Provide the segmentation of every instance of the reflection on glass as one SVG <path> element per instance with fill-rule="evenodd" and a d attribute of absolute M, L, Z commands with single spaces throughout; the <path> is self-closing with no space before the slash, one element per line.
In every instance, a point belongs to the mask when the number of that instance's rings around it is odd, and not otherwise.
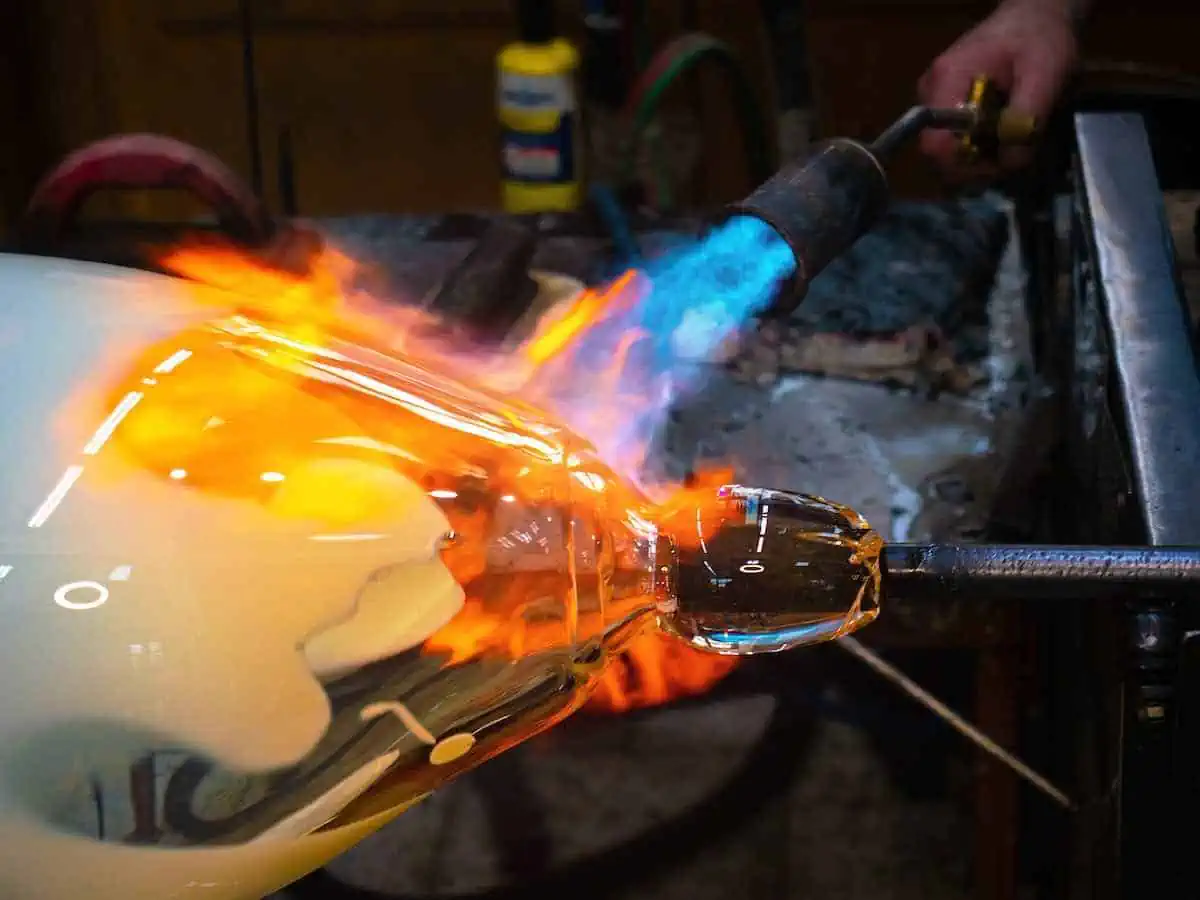
<path fill-rule="evenodd" d="M 88 475 L 36 516 L 52 537 L 114 550 L 108 568 L 124 567 L 125 581 L 103 591 L 144 605 L 141 637 L 121 644 L 128 663 L 121 676 L 153 697 L 190 664 L 188 640 L 225 659 L 235 677 L 215 680 L 189 709 L 160 711 L 161 734 L 125 733 L 117 723 L 34 737 L 20 754 L 32 778 L 26 799 L 56 830 L 148 850 L 295 841 L 314 834 L 346 835 L 315 850 L 307 845 L 278 873 L 283 882 L 318 864 L 458 774 L 559 721 L 582 704 L 612 658 L 645 629 L 660 628 L 701 649 L 730 655 L 778 650 L 847 632 L 873 619 L 878 603 L 878 539 L 854 512 L 801 495 L 700 483 L 655 506 L 601 462 L 585 443 L 534 409 L 356 344 L 307 345 L 242 316 L 183 333 L 144 354 L 112 392 L 86 453 Z M 137 586 L 163 565 L 200 606 L 172 616 L 163 605 L 185 602 L 167 591 Z M 251 668 L 270 702 L 244 705 L 238 667 Z M 205 601 L 241 610 L 245 620 L 214 626 L 203 618 Z M 85 611 L 104 602 L 78 585 L 64 590 L 60 605 Z M 301 706 L 305 688 L 289 682 L 302 676 L 317 685 L 325 707 Z M 104 533 L 92 526 L 115 508 L 127 524 Z M 207 896 L 240 896 L 233 881 Z"/>
<path fill-rule="evenodd" d="M 662 622 L 668 629 L 698 647 L 723 653 L 746 654 L 778 651 L 844 635 L 872 621 L 879 612 L 881 539 L 855 511 L 809 495 L 728 485 L 719 489 L 711 502 L 697 508 L 695 537 L 679 542 L 677 587 L 671 593 Z"/>

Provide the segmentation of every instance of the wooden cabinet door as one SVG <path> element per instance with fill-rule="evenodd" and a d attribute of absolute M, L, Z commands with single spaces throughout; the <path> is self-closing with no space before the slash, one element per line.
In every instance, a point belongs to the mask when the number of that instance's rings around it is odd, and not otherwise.
<path fill-rule="evenodd" d="M 44 110 L 46 164 L 87 142 L 116 133 L 151 131 L 175 137 L 212 151 L 240 173 L 249 172 L 245 124 L 241 46 L 236 29 L 224 32 L 191 28 L 191 19 L 224 15 L 236 19 L 237 0 L 172 0 L 171 4 L 150 0 L 43 0 L 37 8 L 39 106 Z M 200 211 L 180 198 L 156 193 L 134 193 L 97 197 L 88 210 L 99 215 L 132 215 L 150 218 L 176 218 Z"/>
<path fill-rule="evenodd" d="M 279 211 L 280 137 L 289 135 L 298 213 L 317 216 L 380 212 L 440 212 L 498 207 L 500 190 L 499 133 L 494 111 L 496 52 L 516 35 L 510 0 L 251 0 L 264 196 Z M 38 0 L 40 106 L 47 111 L 47 163 L 84 143 L 116 132 L 149 131 L 173 136 L 213 152 L 249 180 L 252 169 L 247 112 L 241 1 L 225 0 Z M 744 151 L 731 96 L 718 73 L 701 73 L 705 200 L 729 201 L 752 187 L 744 175 Z M 740 51 L 757 89 L 767 83 L 766 47 L 758 18 L 726 0 L 702 0 L 692 26 L 718 34 Z M 180 219 L 198 211 L 180 198 L 148 193 L 99 198 L 90 211 L 101 214 Z M 674 3 L 649 6 L 652 46 L 659 46 L 682 27 Z M 570 38 L 581 38 L 580 6 L 565 0 L 558 5 L 562 28 Z M 689 92 L 672 90 L 673 103 Z"/>
<path fill-rule="evenodd" d="M 346 4 L 318 0 L 254 0 L 255 56 L 265 196 L 278 209 L 278 140 L 285 128 L 291 135 L 300 214 L 323 215 L 370 212 L 428 212 L 496 206 L 500 190 L 494 106 L 493 56 L 513 30 L 506 0 L 355 0 Z M 38 21 L 43 67 L 39 75 L 47 110 L 50 152 L 60 156 L 84 143 L 116 132 L 149 131 L 170 135 L 209 150 L 247 178 L 252 173 L 239 0 L 43 0 Z M 149 193 L 100 198 L 92 207 L 98 214 L 173 218 L 196 211 L 180 198 Z"/>
<path fill-rule="evenodd" d="M 444 212 L 497 207 L 499 200 L 498 128 L 494 111 L 494 55 L 513 33 L 506 0 L 441 3 L 431 0 L 386 0 L 337 4 L 318 0 L 263 2 L 257 33 L 263 136 L 268 170 L 279 171 L 279 135 L 289 133 L 294 153 L 295 190 L 300 214 L 321 215 L 380 212 Z M 274 197 L 275 185 L 268 185 L 267 197 Z"/>

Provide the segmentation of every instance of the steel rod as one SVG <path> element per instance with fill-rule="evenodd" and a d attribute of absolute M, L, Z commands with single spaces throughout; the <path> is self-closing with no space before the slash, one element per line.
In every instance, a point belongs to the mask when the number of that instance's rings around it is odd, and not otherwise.
<path fill-rule="evenodd" d="M 954 131 L 964 131 L 970 128 L 975 120 L 975 113 L 968 108 L 944 109 L 921 106 L 914 106 L 899 119 L 893 123 L 870 144 L 870 150 L 885 163 L 902 148 L 927 129 L 948 129 Z"/>
<path fill-rule="evenodd" d="M 1070 797 L 1013 753 L 1006 749 L 938 698 L 922 687 L 897 668 L 852 637 L 843 637 L 835 643 L 864 663 L 876 673 L 900 689 L 986 753 L 1006 766 L 1064 808 L 1072 810 L 1076 807 Z"/>
<path fill-rule="evenodd" d="M 886 547 L 883 558 L 884 588 L 887 595 L 919 598 L 957 596 L 967 599 L 988 598 L 1101 598 L 1115 596 L 1200 592 L 1200 547 L 1118 547 L 919 544 L 891 544 Z"/>

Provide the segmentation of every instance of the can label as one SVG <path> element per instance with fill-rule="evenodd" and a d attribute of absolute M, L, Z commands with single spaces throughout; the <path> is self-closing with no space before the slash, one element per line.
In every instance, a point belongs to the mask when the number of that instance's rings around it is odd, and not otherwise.
<path fill-rule="evenodd" d="M 534 183 L 553 183 L 570 182 L 576 179 L 575 145 L 577 116 L 575 95 L 571 79 L 563 75 L 545 76 L 518 75 L 504 72 L 500 79 L 497 97 L 499 116 L 503 128 L 501 153 L 505 180 Z"/>
<path fill-rule="evenodd" d="M 558 127 L 550 133 L 532 133 L 506 129 L 503 135 L 502 156 L 504 176 L 507 180 L 540 183 L 569 182 L 575 179 L 573 116 L 567 115 L 560 118 Z"/>
<path fill-rule="evenodd" d="M 498 87 L 498 103 L 502 116 L 508 114 L 517 117 L 543 114 L 558 115 L 575 112 L 576 98 L 571 78 L 563 75 L 525 75 L 505 72 L 501 74 Z"/>

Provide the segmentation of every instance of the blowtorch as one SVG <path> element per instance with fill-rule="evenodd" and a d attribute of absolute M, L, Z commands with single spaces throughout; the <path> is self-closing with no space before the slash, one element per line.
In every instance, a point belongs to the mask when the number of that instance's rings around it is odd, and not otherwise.
<path fill-rule="evenodd" d="M 792 284 L 777 295 L 772 311 L 787 313 L 802 301 L 812 280 L 876 224 L 890 202 L 887 167 L 898 151 L 929 128 L 957 134 L 962 155 L 972 162 L 994 160 L 1002 147 L 1029 144 L 1039 134 L 1040 122 L 1007 108 L 1005 96 L 986 78 L 977 78 L 964 102 L 954 108 L 913 107 L 869 143 L 843 138 L 831 140 L 801 161 L 785 166 L 744 199 L 726 208 L 725 219 L 746 215 L 767 224 L 789 248 L 796 264 Z M 875 603 L 896 599 L 1031 600 L 1104 601 L 1120 604 L 1133 598 L 1171 604 L 1200 590 L 1200 547 L 1114 547 L 917 544 L 880 544 Z M 1068 810 L 1076 804 L 1067 794 L 854 637 L 845 636 L 835 643 Z M 796 596 L 748 586 L 741 596 L 723 586 L 710 591 L 694 590 L 687 595 L 690 605 L 675 614 L 736 623 L 739 611 L 730 598 L 745 600 L 744 619 L 757 621 L 796 611 Z M 758 552 L 769 529 L 747 524 L 747 542 Z M 753 572 L 764 565 L 755 552 Z M 1146 641 L 1157 639 L 1150 629 Z"/>
<path fill-rule="evenodd" d="M 749 216 L 765 222 L 784 240 L 796 258 L 795 290 L 788 299 L 798 304 L 813 279 L 869 229 L 888 206 L 890 195 L 886 166 L 898 150 L 929 128 L 957 133 L 961 154 L 969 161 L 992 161 L 1002 147 L 1029 144 L 1040 132 L 1037 120 L 1007 108 L 1005 96 L 990 79 L 976 78 L 965 101 L 955 108 L 913 107 L 869 143 L 838 137 L 807 157 L 785 167 L 741 201 L 726 208 L 726 216 Z M 885 596 L 1039 597 L 1106 598 L 1135 595 L 1169 596 L 1194 592 L 1200 584 L 1200 547 L 1103 547 L 889 544 L 882 548 L 880 563 L 881 589 Z M 755 614 L 769 613 L 770 599 L 755 593 Z"/>
<path fill-rule="evenodd" d="M 875 224 L 890 202 L 890 190 L 886 167 L 897 152 L 927 129 L 947 130 L 958 135 L 960 153 L 969 161 L 993 160 L 1002 147 L 1029 144 L 1040 130 L 1038 120 L 1007 108 L 1005 96 L 989 78 L 976 78 L 965 101 L 955 108 L 913 107 L 868 144 L 848 138 L 835 138 L 802 160 L 786 165 L 744 199 L 726 208 L 726 217 L 749 216 L 765 222 L 784 240 L 794 255 L 796 267 L 792 287 L 782 305 L 798 305 L 812 280 Z"/>

